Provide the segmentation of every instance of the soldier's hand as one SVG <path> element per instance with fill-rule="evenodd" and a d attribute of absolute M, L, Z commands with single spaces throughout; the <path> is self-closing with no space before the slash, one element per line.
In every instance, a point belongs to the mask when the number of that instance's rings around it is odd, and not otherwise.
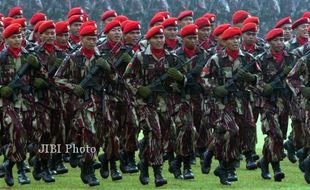
<path fill-rule="evenodd" d="M 32 54 L 29 54 L 27 58 L 27 62 L 29 65 L 35 69 L 39 69 L 40 67 L 39 61 L 38 61 L 37 57 Z"/>
<path fill-rule="evenodd" d="M 140 96 L 140 97 L 145 99 L 147 98 L 151 95 L 152 91 L 151 90 L 148 86 L 141 86 L 138 88 L 137 95 Z"/>
<path fill-rule="evenodd" d="M 264 96 L 268 96 L 272 94 L 273 90 L 273 88 L 271 84 L 267 83 L 264 87 L 263 90 L 263 94 Z"/>
<path fill-rule="evenodd" d="M 111 73 L 111 68 L 108 62 L 104 59 L 103 58 L 99 58 L 96 62 L 96 63 L 104 72 L 108 74 Z"/>
<path fill-rule="evenodd" d="M 120 60 L 121 58 L 122 62 L 129 63 L 131 61 L 132 57 L 127 53 L 124 53 L 122 54 Z"/>
<path fill-rule="evenodd" d="M 73 93 L 78 96 L 79 96 L 79 97 L 83 95 L 85 91 L 83 87 L 80 85 L 76 85 L 73 90 Z"/>
<path fill-rule="evenodd" d="M 48 87 L 48 84 L 44 79 L 40 78 L 35 78 L 33 82 L 33 86 L 37 89 L 42 89 Z"/>
<path fill-rule="evenodd" d="M 169 68 L 167 72 L 168 77 L 169 77 L 176 81 L 181 82 L 184 78 L 183 74 L 178 70 L 175 68 Z"/>
<path fill-rule="evenodd" d="M 224 85 L 220 86 L 219 86 L 214 89 L 214 95 L 218 98 L 222 98 L 228 95 L 229 92 L 228 91 L 225 87 Z"/>
<path fill-rule="evenodd" d="M 305 87 L 301 89 L 301 92 L 302 94 L 305 98 L 310 99 L 310 87 Z"/>
<path fill-rule="evenodd" d="M 237 73 L 238 77 L 242 80 L 246 82 L 253 82 L 255 79 L 255 75 L 245 71 L 243 69 L 239 69 Z"/>
<path fill-rule="evenodd" d="M 5 98 L 6 98 L 10 97 L 13 93 L 13 89 L 11 87 L 7 86 L 4 86 L 0 88 L 0 97 Z"/>
<path fill-rule="evenodd" d="M 289 74 L 289 73 L 292 69 L 292 67 L 290 66 L 285 66 L 283 69 L 283 73 L 285 76 Z"/>

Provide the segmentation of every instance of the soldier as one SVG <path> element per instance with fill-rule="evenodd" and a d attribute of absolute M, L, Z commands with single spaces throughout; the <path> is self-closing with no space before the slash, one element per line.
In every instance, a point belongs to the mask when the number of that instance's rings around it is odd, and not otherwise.
<path fill-rule="evenodd" d="M 130 48 L 134 51 L 132 52 L 142 51 L 142 48 L 139 43 L 139 40 L 141 36 L 141 29 L 140 22 L 136 21 L 128 21 L 121 24 L 122 28 L 124 41 L 124 45 L 128 48 Z"/>
<path fill-rule="evenodd" d="M 26 29 L 27 25 L 26 18 L 19 18 L 14 20 L 10 23 L 17 23 L 21 25 L 22 27 L 22 37 L 23 35 L 22 45 L 25 49 L 29 50 L 31 48 L 35 46 L 35 44 L 27 41 L 26 38 Z"/>
<path fill-rule="evenodd" d="M 56 47 L 62 51 L 66 52 L 67 53 L 71 52 L 73 49 L 70 43 L 69 42 L 69 23 L 66 21 L 60 21 L 55 24 L 56 29 L 55 30 L 56 34 L 55 47 Z"/>
<path fill-rule="evenodd" d="M 246 19 L 251 16 L 249 12 L 242 10 L 237 10 L 239 11 L 234 12 L 232 16 L 232 20 L 233 26 L 235 26 L 241 28 L 242 26 L 243 21 Z"/>
<path fill-rule="evenodd" d="M 149 22 L 149 26 L 151 29 L 151 27 L 160 25 L 164 22 L 165 18 L 165 17 L 160 14 L 155 14 Z"/>
<path fill-rule="evenodd" d="M 173 17 L 167 19 L 162 23 L 163 29 L 164 27 L 165 42 L 165 46 L 164 48 L 170 51 L 173 51 L 180 47 L 182 45 L 182 41 L 180 37 L 178 37 L 178 30 L 177 19 Z"/>
<path fill-rule="evenodd" d="M 269 31 L 265 38 L 268 42 L 270 46 L 270 50 L 268 50 L 264 53 L 258 56 L 258 62 L 260 65 L 262 71 L 262 75 L 257 88 L 262 91 L 263 105 L 261 120 L 263 133 L 267 135 L 263 149 L 263 156 L 258 164 L 262 171 L 261 175 L 263 179 L 271 179 L 271 176 L 269 172 L 269 163 L 271 163 L 274 173 L 274 181 L 281 181 L 285 176 L 280 167 L 280 161 L 282 161 L 284 157 L 283 150 L 283 140 L 286 136 L 288 116 L 287 112 L 290 110 L 290 104 L 292 95 L 285 81 L 287 75 L 295 63 L 295 58 L 293 54 L 287 52 L 284 48 L 284 44 L 283 29 L 277 28 Z"/>
<path fill-rule="evenodd" d="M 225 24 L 218 25 L 213 31 L 212 34 L 213 40 L 214 38 L 215 45 L 212 49 L 212 54 L 214 54 L 220 51 L 222 51 L 222 50 L 225 46 L 224 42 L 223 41 L 220 37 L 220 36 L 224 31 L 230 27 L 231 27 L 231 25 L 227 23 L 223 23 Z"/>
<path fill-rule="evenodd" d="M 257 77 L 249 72 L 256 72 L 258 68 L 253 63 L 253 57 L 249 54 L 242 52 L 239 47 L 241 31 L 238 27 L 230 27 L 221 34 L 221 38 L 224 42 L 226 47 L 223 51 L 216 54 L 210 58 L 203 71 L 206 78 L 206 83 L 208 87 L 217 99 L 215 108 L 213 108 L 218 114 L 218 119 L 215 124 L 214 135 L 215 157 L 219 160 L 220 164 L 213 173 L 220 178 L 220 182 L 225 185 L 231 185 L 231 182 L 237 180 L 233 163 L 239 158 L 239 142 L 238 138 L 239 134 L 239 127 L 245 126 L 250 127 L 254 127 L 254 121 L 250 105 L 248 87 L 256 84 Z"/>
<path fill-rule="evenodd" d="M 23 161 L 27 158 L 26 157 L 27 133 L 22 120 L 32 116 L 27 115 L 27 111 L 30 109 L 30 91 L 25 82 L 30 77 L 24 76 L 29 70 L 30 65 L 38 65 L 38 63 L 34 56 L 27 56 L 28 52 L 21 46 L 22 40 L 22 26 L 16 23 L 10 25 L 4 30 L 3 35 L 7 45 L 7 48 L 2 51 L 0 55 L 1 71 L 1 86 L 0 90 L 1 104 L 1 111 L 3 114 L 3 121 L 1 124 L 5 133 L 7 136 L 8 144 L 3 147 L 3 151 L 5 155 L 5 161 L 3 165 L 5 172 L 4 180 L 8 186 L 14 186 L 14 181 L 12 171 L 12 169 L 16 162 L 19 175 L 18 180 L 20 184 L 29 184 L 30 180 L 26 175 Z M 16 87 L 17 83 L 18 82 L 23 83 L 21 88 Z M 16 81 L 16 76 L 20 76 L 19 81 Z M 4 135 L 2 141 L 3 144 Z"/>
<path fill-rule="evenodd" d="M 33 14 L 29 21 L 29 22 L 31 25 L 31 29 L 28 29 L 28 33 L 26 33 L 26 39 L 31 42 L 34 43 L 37 41 L 34 38 L 33 30 L 35 26 L 39 21 L 43 21 L 47 20 L 47 18 L 46 14 L 39 12 L 34 14 Z"/>
<path fill-rule="evenodd" d="M 80 42 L 79 32 L 80 28 L 83 23 L 83 17 L 79 15 L 72 15 L 68 20 L 70 28 L 70 35 L 69 42 L 72 46 L 74 49 L 80 46 L 79 42 Z"/>
<path fill-rule="evenodd" d="M 264 52 L 265 49 L 256 42 L 258 42 L 257 38 L 258 28 L 257 24 L 253 23 L 250 22 L 243 25 L 241 29 L 242 35 L 242 50 L 251 54 L 254 56 L 255 56 L 263 52 Z"/>
<path fill-rule="evenodd" d="M 274 28 L 282 28 L 284 31 L 284 38 L 285 42 L 290 41 L 292 38 L 292 21 L 290 17 L 285 17 L 281 19 L 275 24 Z"/>
<path fill-rule="evenodd" d="M 196 19 L 195 23 L 198 27 L 198 42 L 199 46 L 206 50 L 210 48 L 212 43 L 210 40 L 211 29 L 211 25 L 210 21 L 206 18 L 205 17 L 201 17 L 197 19 Z"/>
<path fill-rule="evenodd" d="M 211 33 L 212 33 L 216 26 L 216 15 L 212 13 L 206 13 L 202 16 L 205 17 L 209 20 L 209 21 L 211 25 Z"/>
<path fill-rule="evenodd" d="M 308 29 L 307 31 L 309 24 L 309 19 L 307 18 L 301 18 L 297 20 L 292 24 L 292 29 L 295 30 L 296 30 L 296 37 L 293 38 L 285 43 L 285 45 L 288 51 L 291 51 L 303 45 L 308 41 L 309 36 Z"/>
<path fill-rule="evenodd" d="M 301 46 L 293 50 L 293 53 L 297 56 L 295 57 L 300 58 L 302 57 L 310 52 L 310 41 L 308 41 L 308 42 Z M 310 35 L 310 26 L 308 26 L 308 32 Z"/>
<path fill-rule="evenodd" d="M 102 24 L 103 29 L 107 23 L 108 24 L 111 21 L 117 16 L 117 12 L 114 10 L 108 10 L 104 12 L 103 12 L 100 17 Z M 106 41 L 106 37 L 102 31 L 99 36 L 98 45 L 99 45 L 105 42 Z"/>
<path fill-rule="evenodd" d="M 177 18 L 178 20 L 179 29 L 182 29 L 185 25 L 192 24 L 193 24 L 194 20 L 193 19 L 193 15 L 194 15 L 193 11 L 189 10 L 185 10 L 185 11 L 180 12 Z"/>
<path fill-rule="evenodd" d="M 8 15 L 8 17 L 14 18 L 15 19 L 24 17 L 23 16 L 23 11 L 21 7 L 14 7 L 10 9 Z"/>
<path fill-rule="evenodd" d="M 129 77 L 130 84 L 134 94 L 136 94 L 136 98 L 135 105 L 136 105 L 139 118 L 139 125 L 143 131 L 144 137 L 140 146 L 140 162 L 139 166 L 140 170 L 140 182 L 144 185 L 149 184 L 149 176 L 148 167 L 149 165 L 153 167 L 156 187 L 167 184 L 167 180 L 162 175 L 161 168 L 163 161 L 162 131 L 162 127 L 159 118 L 159 112 L 164 119 L 169 118 L 169 105 L 165 94 L 168 93 L 164 90 L 170 85 L 164 83 L 163 86 L 154 84 L 153 89 L 147 85 L 152 85 L 152 81 L 159 80 L 158 77 L 160 77 L 172 63 L 173 59 L 169 52 L 163 49 L 165 40 L 162 26 L 154 26 L 147 32 L 146 37 L 150 45 L 145 51 L 137 53 L 133 59 L 128 65 L 125 74 L 125 76 Z M 166 125 L 170 125 L 166 120 Z M 168 115 L 166 118 L 164 114 Z"/>

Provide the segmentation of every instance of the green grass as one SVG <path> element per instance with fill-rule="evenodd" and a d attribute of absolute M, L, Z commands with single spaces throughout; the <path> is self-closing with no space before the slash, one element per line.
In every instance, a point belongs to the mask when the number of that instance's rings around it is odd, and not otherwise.
<path fill-rule="evenodd" d="M 155 188 L 153 173 L 150 167 L 150 184 L 145 186 L 141 185 L 139 181 L 139 174 L 123 174 L 123 180 L 115 182 L 110 179 L 112 178 L 104 179 L 101 178 L 98 170 L 96 171 L 96 175 L 100 180 L 100 186 L 92 187 L 92 189 L 118 190 L 126 189 L 124 190 L 134 189 L 213 189 L 230 189 L 261 190 L 273 189 L 282 190 L 286 190 L 290 189 L 295 190 L 309 190 L 310 186 L 305 181 L 303 175 L 299 169 L 297 164 L 292 164 L 286 159 L 281 163 L 282 169 L 287 177 L 280 183 L 273 180 L 263 180 L 260 176 L 260 170 L 250 171 L 245 169 L 245 162 L 241 161 L 241 166 L 237 171 L 239 182 L 234 182 L 232 186 L 226 186 L 220 185 L 218 178 L 214 176 L 213 171 L 217 165 L 217 161 L 213 160 L 212 168 L 210 174 L 206 175 L 201 174 L 200 169 L 199 161 L 197 158 L 197 164 L 192 167 L 195 175 L 195 180 L 176 180 L 167 170 L 167 164 L 165 164 L 163 169 L 164 175 L 168 180 L 168 185 L 159 188 Z M 80 171 L 78 168 L 73 169 L 67 165 L 70 173 L 56 176 L 56 182 L 51 184 L 47 184 L 42 181 L 35 181 L 30 173 L 28 175 L 31 179 L 31 184 L 29 185 L 21 186 L 17 181 L 17 175 L 16 170 L 14 170 L 15 184 L 13 187 L 7 187 L 3 179 L 0 179 L 0 189 L 24 189 L 35 190 L 33 189 L 44 190 L 55 189 L 60 190 L 71 189 L 69 190 L 85 189 L 89 188 L 88 185 L 83 184 L 79 177 Z M 261 150 L 263 143 L 263 136 L 258 128 L 258 137 L 257 152 L 261 154 Z M 2 160 L 1 156 L 0 160 Z"/>

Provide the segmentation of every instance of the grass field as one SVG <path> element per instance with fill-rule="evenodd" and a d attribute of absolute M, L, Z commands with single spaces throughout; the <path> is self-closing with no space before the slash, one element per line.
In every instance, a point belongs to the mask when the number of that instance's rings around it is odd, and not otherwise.
<path fill-rule="evenodd" d="M 104 179 L 100 177 L 99 171 L 96 171 L 96 175 L 100 180 L 100 186 L 92 187 L 92 189 L 109 190 L 136 189 L 211 189 L 209 190 L 218 189 L 233 189 L 256 190 L 265 190 L 269 189 L 286 190 L 290 189 L 295 190 L 310 190 L 310 185 L 306 184 L 303 175 L 299 169 L 297 164 L 292 164 L 286 158 L 282 163 L 281 161 L 282 169 L 287 177 L 280 183 L 272 180 L 263 180 L 260 176 L 260 170 L 250 171 L 245 169 L 245 161 L 241 161 L 241 166 L 237 171 L 239 181 L 232 184 L 232 186 L 224 186 L 219 183 L 219 179 L 213 174 L 213 171 L 217 165 L 217 161 L 213 161 L 212 168 L 210 174 L 206 175 L 201 174 L 200 169 L 199 161 L 197 158 L 197 164 L 192 167 L 195 175 L 195 180 L 178 180 L 174 179 L 173 175 L 168 172 L 167 165 L 166 163 L 163 168 L 164 174 L 168 181 L 168 185 L 159 188 L 155 188 L 153 173 L 150 167 L 150 185 L 142 186 L 138 179 L 140 174 L 123 174 L 123 180 L 115 182 L 110 179 L 112 178 Z M 31 184 L 22 186 L 18 183 L 16 170 L 14 170 L 15 184 L 13 187 L 7 187 L 3 179 L 0 179 L 0 189 L 11 189 L 48 190 L 52 189 L 63 190 L 68 189 L 73 190 L 90 188 L 89 186 L 83 184 L 79 177 L 80 171 L 78 168 L 73 169 L 67 165 L 70 173 L 56 176 L 56 182 L 51 184 L 47 184 L 42 181 L 35 181 L 29 172 L 27 176 L 31 178 Z M 263 142 L 263 136 L 258 128 L 258 137 L 257 152 L 261 153 Z M 0 160 L 2 160 L 1 156 Z"/>

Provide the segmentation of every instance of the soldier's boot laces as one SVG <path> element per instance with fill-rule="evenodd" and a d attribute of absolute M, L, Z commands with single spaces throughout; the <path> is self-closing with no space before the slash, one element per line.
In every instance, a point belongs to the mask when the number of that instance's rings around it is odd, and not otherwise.
<path fill-rule="evenodd" d="M 111 159 L 110 161 L 110 165 L 111 177 L 113 181 L 120 180 L 122 179 L 122 175 L 118 169 L 117 168 L 115 159 Z"/>
<path fill-rule="evenodd" d="M 15 163 L 9 160 L 7 160 L 3 163 L 4 171 L 5 169 L 5 174 L 4 179 L 6 183 L 8 186 L 12 186 L 14 185 L 14 181 L 12 171 L 12 169 Z"/>
<path fill-rule="evenodd" d="M 100 174 L 102 178 L 106 178 L 105 179 L 109 177 L 109 174 L 108 161 L 106 157 L 106 154 L 100 154 L 98 158 L 101 163 Z"/>
<path fill-rule="evenodd" d="M 296 163 L 298 159 L 297 158 L 295 150 L 295 148 L 292 141 L 289 139 L 284 143 L 284 147 L 287 151 L 287 156 L 289 160 L 293 163 Z"/>
<path fill-rule="evenodd" d="M 21 162 L 17 162 L 18 176 L 18 182 L 22 185 L 26 184 L 30 184 L 30 179 L 26 176 L 26 172 L 25 170 L 23 161 Z"/>
<path fill-rule="evenodd" d="M 203 174 L 207 174 L 209 173 L 211 168 L 212 158 L 214 154 L 214 152 L 213 151 L 209 151 L 207 150 L 203 155 L 203 160 L 201 160 L 201 171 Z"/>
<path fill-rule="evenodd" d="M 225 185 L 229 185 L 233 184 L 228 180 L 228 170 L 225 168 L 220 164 L 214 171 L 214 175 L 218 177 L 219 177 L 220 181 L 221 184 Z"/>
<path fill-rule="evenodd" d="M 285 176 L 285 175 L 282 171 L 280 167 L 280 162 L 278 161 L 276 162 L 271 162 L 273 170 L 274 170 L 274 180 L 278 182 L 281 182 L 283 178 L 284 180 Z"/>
<path fill-rule="evenodd" d="M 143 159 L 139 162 L 139 165 L 140 173 L 139 178 L 140 182 L 142 185 L 146 185 L 149 184 L 149 177 L 148 166 Z"/>
<path fill-rule="evenodd" d="M 163 186 L 163 185 L 167 184 L 167 180 L 162 176 L 161 166 L 160 165 L 156 165 L 154 166 L 153 167 L 154 174 L 155 180 L 155 186 L 158 187 Z"/>
<path fill-rule="evenodd" d="M 44 182 L 49 183 L 55 182 L 55 178 L 53 177 L 52 173 L 49 168 L 48 165 L 48 161 L 46 160 L 42 160 L 41 163 L 43 172 L 42 170 L 42 178 Z"/>
<path fill-rule="evenodd" d="M 270 179 L 272 178 L 271 175 L 269 171 L 269 163 L 263 158 L 265 157 L 261 158 L 258 162 L 257 165 L 261 170 L 261 177 L 264 179 Z"/>
<path fill-rule="evenodd" d="M 190 157 L 188 156 L 187 156 L 183 157 L 184 166 L 183 171 L 184 180 L 185 179 L 194 179 L 194 175 L 192 171 L 190 161 Z"/>

